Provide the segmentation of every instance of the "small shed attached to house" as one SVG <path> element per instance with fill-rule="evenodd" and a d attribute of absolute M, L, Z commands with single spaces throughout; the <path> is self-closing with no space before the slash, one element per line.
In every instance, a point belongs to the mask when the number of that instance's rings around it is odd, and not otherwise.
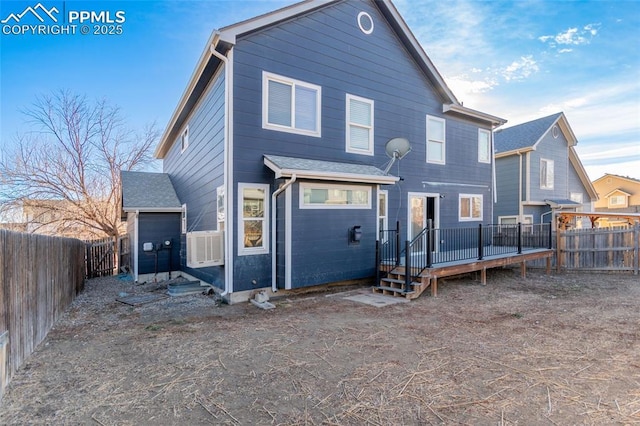
<path fill-rule="evenodd" d="M 136 282 L 142 282 L 155 278 L 160 274 L 162 278 L 169 278 L 172 271 L 180 271 L 180 252 L 182 244 L 181 235 L 182 207 L 168 174 L 162 173 L 154 173 L 121 171 L 122 187 L 122 220 L 126 221 L 127 227 L 127 233 L 130 237 L 130 251 L 132 255 L 131 274 Z"/>

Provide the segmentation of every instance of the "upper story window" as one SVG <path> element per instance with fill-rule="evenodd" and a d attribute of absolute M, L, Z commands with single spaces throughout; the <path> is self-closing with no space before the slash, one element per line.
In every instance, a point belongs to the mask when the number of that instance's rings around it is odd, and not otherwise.
<path fill-rule="evenodd" d="M 316 85 L 269 73 L 263 71 L 263 128 L 267 129 L 319 137 L 321 136 L 321 87 Z"/>
<path fill-rule="evenodd" d="M 427 139 L 426 160 L 428 163 L 445 164 L 445 150 L 446 146 L 445 135 L 445 120 L 443 119 L 427 115 L 427 124 L 426 122 Z"/>
<path fill-rule="evenodd" d="M 478 162 L 485 163 L 491 163 L 491 133 L 484 129 L 479 129 L 478 134 Z"/>
<path fill-rule="evenodd" d="M 374 115 L 374 101 L 348 94 L 346 96 L 346 151 L 353 153 L 372 155 L 374 154 L 374 129 L 373 125 Z"/>
<path fill-rule="evenodd" d="M 189 127 L 187 126 L 182 133 L 180 137 L 181 145 L 181 153 L 185 151 L 187 148 L 189 144 Z"/>
<path fill-rule="evenodd" d="M 467 194 L 459 194 L 459 221 L 483 221 L 483 195 Z"/>
<path fill-rule="evenodd" d="M 622 195 L 613 195 L 615 196 L 610 196 L 608 200 L 609 207 L 618 208 L 628 207 L 627 206 L 627 201 L 626 196 Z"/>
<path fill-rule="evenodd" d="M 540 189 L 554 189 L 554 164 L 553 160 L 541 159 L 540 162 Z"/>

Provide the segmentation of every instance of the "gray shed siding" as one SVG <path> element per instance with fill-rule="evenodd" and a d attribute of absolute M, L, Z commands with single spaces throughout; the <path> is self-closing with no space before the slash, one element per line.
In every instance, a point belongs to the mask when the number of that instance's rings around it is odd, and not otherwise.
<path fill-rule="evenodd" d="M 169 173 L 180 202 L 187 205 L 187 231 L 217 230 L 216 188 L 224 184 L 224 161 L 225 81 L 223 67 L 214 78 L 193 112 L 187 120 L 189 128 L 189 145 L 185 151 L 181 153 L 181 144 L 179 140 L 172 146 L 163 162 L 163 172 Z M 186 267 L 186 238 L 183 234 L 181 238 L 180 263 L 183 270 L 197 278 L 202 279 L 219 287 L 224 287 L 224 278 L 223 267 L 193 268 Z"/>

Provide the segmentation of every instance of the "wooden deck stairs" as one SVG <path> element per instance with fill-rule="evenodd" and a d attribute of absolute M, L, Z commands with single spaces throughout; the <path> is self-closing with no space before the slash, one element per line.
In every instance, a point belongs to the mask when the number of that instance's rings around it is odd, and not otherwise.
<path fill-rule="evenodd" d="M 388 295 L 396 297 L 404 297 L 410 300 L 417 298 L 429 287 L 431 286 L 431 279 L 428 273 L 418 275 L 419 281 L 413 280 L 410 284 L 410 289 L 407 293 L 405 290 L 405 284 L 406 268 L 403 266 L 398 266 L 388 271 L 387 277 L 381 278 L 380 286 L 373 286 L 373 292 L 379 294 Z M 432 296 L 435 296 L 434 291 L 436 287 L 432 287 Z"/>

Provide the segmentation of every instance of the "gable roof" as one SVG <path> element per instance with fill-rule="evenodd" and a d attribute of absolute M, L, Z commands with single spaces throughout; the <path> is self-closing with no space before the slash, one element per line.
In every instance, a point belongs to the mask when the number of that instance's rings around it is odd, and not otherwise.
<path fill-rule="evenodd" d="M 122 210 L 125 212 L 133 211 L 154 212 L 181 212 L 181 204 L 177 196 L 168 174 L 162 173 L 137 172 L 129 171 L 121 171 L 122 191 Z"/>
<path fill-rule="evenodd" d="M 561 128 L 564 132 L 570 146 L 575 144 L 577 141 L 566 120 L 564 113 L 560 112 L 552 115 L 503 129 L 497 130 L 494 135 L 494 139 L 496 154 L 512 154 L 533 150 L 539 142 L 552 127 L 555 124 L 562 119 L 563 122 Z"/>
<path fill-rule="evenodd" d="M 213 31 L 185 90 L 154 153 L 155 157 L 161 159 L 165 157 L 169 149 L 175 141 L 190 112 L 206 88 L 207 84 L 220 66 L 226 60 L 224 56 L 236 43 L 239 38 L 312 12 L 330 5 L 339 3 L 344 0 L 306 0 L 301 2 Z M 465 107 L 456 98 L 409 28 L 406 23 L 390 0 L 371 0 L 385 18 L 411 56 L 443 100 L 443 113 L 453 113 L 489 123 L 493 128 L 506 123 L 504 119 Z"/>
<path fill-rule="evenodd" d="M 370 183 L 379 184 L 392 184 L 398 181 L 399 177 L 386 174 L 384 171 L 374 166 L 316 160 L 272 155 L 264 155 L 264 164 L 276 173 L 276 178 L 297 176 L 295 178 L 326 180 L 346 182 Z"/>
<path fill-rule="evenodd" d="M 640 179 L 632 178 L 633 177 L 624 176 L 613 174 L 606 173 L 606 174 L 599 178 L 594 181 L 594 183 L 598 182 L 603 179 L 610 177 L 626 180 L 630 181 L 635 184 L 640 184 Z"/>

